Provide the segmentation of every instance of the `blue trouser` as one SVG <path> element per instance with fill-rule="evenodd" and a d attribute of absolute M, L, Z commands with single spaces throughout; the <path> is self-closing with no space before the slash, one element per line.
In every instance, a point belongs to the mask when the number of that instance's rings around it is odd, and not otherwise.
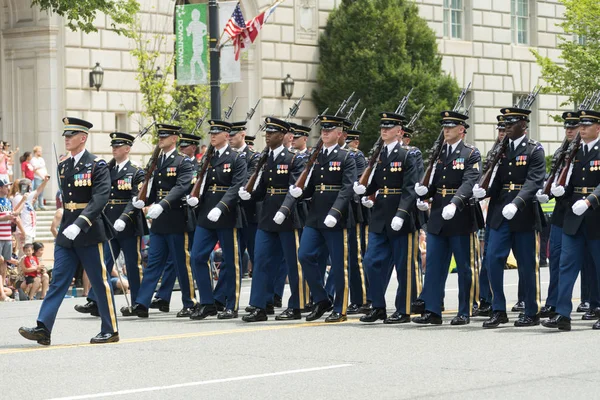
<path fill-rule="evenodd" d="M 410 314 L 410 307 L 417 295 L 417 283 L 418 265 L 417 261 L 418 247 L 418 233 L 411 233 L 407 235 L 389 235 L 385 233 L 377 233 L 369 232 L 369 246 L 364 261 L 369 282 L 373 308 L 386 308 L 385 294 L 389 278 L 389 267 L 393 264 L 396 270 L 398 285 L 395 302 L 396 311 L 403 314 Z"/>
<path fill-rule="evenodd" d="M 441 316 L 444 290 L 449 270 L 450 262 L 453 254 L 455 259 L 458 273 L 458 287 L 459 307 L 457 315 L 470 316 L 472 307 L 475 300 L 475 260 L 477 256 L 476 247 L 476 234 L 453 236 L 443 236 L 427 233 L 427 249 L 425 282 L 424 289 L 420 297 L 425 302 L 426 310 Z"/>
<path fill-rule="evenodd" d="M 143 275 L 141 260 L 141 237 L 132 236 L 124 238 L 115 238 L 110 241 L 112 248 L 112 254 L 108 241 L 103 244 L 103 256 L 108 276 L 111 277 L 114 264 L 113 256 L 118 257 L 120 252 L 123 251 L 127 273 L 127 278 L 129 282 L 132 303 L 135 303 Z M 88 300 L 96 301 L 96 296 L 92 287 L 87 296 Z"/>
<path fill-rule="evenodd" d="M 158 291 L 156 293 L 154 297 L 167 301 L 169 304 L 177 276 L 175 270 L 175 265 L 172 257 L 170 253 L 169 253 L 165 267 L 160 281 L 161 283 Z M 194 232 L 189 232 L 188 234 L 189 236 L 187 241 L 188 243 L 188 247 L 187 251 L 191 253 L 191 249 L 193 242 L 193 238 Z M 192 268 L 190 264 L 190 269 Z M 183 290 L 182 293 L 183 296 Z"/>
<path fill-rule="evenodd" d="M 561 315 L 569 318 L 572 310 L 572 298 L 573 288 L 581 268 L 585 261 L 585 256 L 586 252 L 590 253 L 592 263 L 589 268 L 593 268 L 596 275 L 596 283 L 598 280 L 598 274 L 600 270 L 600 240 L 596 240 L 588 239 L 586 229 L 584 223 L 575 235 L 568 235 L 563 232 L 562 239 L 562 250 L 560 258 L 560 262 L 558 284 L 558 297 L 556 307 L 557 313 Z"/>
<path fill-rule="evenodd" d="M 38 187 L 40 187 L 44 180 L 45 179 L 43 179 L 36 176 L 34 178 L 33 185 L 32 189 L 35 191 Z M 39 195 L 37 199 L 36 204 L 33 206 L 37 205 L 40 209 L 44 207 L 44 203 L 43 190 Z"/>
<path fill-rule="evenodd" d="M 55 245 L 54 254 L 54 267 L 52 273 L 52 279 L 46 297 L 42 302 L 37 321 L 43 324 L 48 330 L 52 331 L 58 310 L 71 283 L 77 267 L 81 263 L 88 276 L 92 287 L 97 294 L 96 301 L 101 319 L 101 333 L 113 333 L 118 331 L 113 291 L 109 279 L 108 273 L 102 258 L 102 242 L 95 245 L 83 247 L 67 248 Z"/>
<path fill-rule="evenodd" d="M 331 259 L 331 269 L 330 278 L 334 279 L 335 296 L 334 299 L 334 311 L 345 315 L 347 311 L 349 284 L 348 286 L 349 273 L 348 260 L 347 231 L 344 229 L 339 230 L 317 229 L 310 227 L 305 227 L 303 231 L 298 254 L 304 276 L 308 283 L 315 302 L 320 302 L 328 299 L 328 295 L 322 284 L 322 280 L 321 265 L 323 252 L 328 252 Z"/>
<path fill-rule="evenodd" d="M 492 300 L 492 294 L 490 288 L 490 284 L 488 275 L 487 260 L 487 253 L 489 242 L 489 237 L 491 228 L 488 226 L 486 226 L 484 236 L 484 247 L 480 270 L 479 273 L 479 294 L 480 300 L 491 304 Z"/>
<path fill-rule="evenodd" d="M 348 245 L 349 253 L 350 275 L 350 302 L 359 305 L 367 304 L 367 296 L 368 286 L 366 276 L 363 267 L 363 260 L 362 245 L 360 239 L 360 233 L 361 229 L 360 224 L 356 224 L 354 228 L 352 227 L 348 228 Z"/>
<path fill-rule="evenodd" d="M 167 260 L 170 254 L 175 265 L 175 269 L 182 294 L 183 306 L 187 308 L 193 307 L 196 303 L 195 296 L 195 290 L 193 284 L 193 278 L 190 264 L 189 239 L 190 233 L 159 234 L 150 232 L 150 245 L 148 255 L 148 262 L 137 298 L 136 303 L 148 308 L 157 285 L 160 278 L 163 273 Z"/>
<path fill-rule="evenodd" d="M 560 264 L 560 258 L 562 246 L 562 234 L 563 236 L 562 228 L 555 225 L 551 225 L 549 244 L 549 280 L 548 293 L 545 304 L 548 307 L 552 306 L 555 307 L 557 303 L 558 291 L 559 268 Z"/>
<path fill-rule="evenodd" d="M 250 299 L 250 305 L 260 308 L 265 309 L 267 304 L 273 302 L 273 287 L 275 283 L 274 276 L 280 273 L 281 259 L 285 260 L 286 270 L 285 274 L 289 277 L 291 295 L 288 302 L 288 308 L 297 309 L 303 308 L 305 304 L 302 268 L 297 258 L 297 244 L 299 240 L 299 231 L 275 232 L 269 232 L 258 229 L 256 235 L 256 248 Z"/>
<path fill-rule="evenodd" d="M 207 229 L 197 225 L 194 237 L 194 242 L 192 248 L 192 254 L 194 273 L 200 293 L 200 303 L 204 305 L 207 304 L 214 304 L 215 298 L 213 297 L 212 278 L 209 259 L 217 241 L 220 243 L 223 255 L 223 263 L 221 264 L 220 277 L 223 281 L 223 291 L 226 298 L 226 308 L 235 311 L 239 309 L 239 299 L 241 288 L 241 269 L 239 260 L 238 229 L 234 228 L 226 229 Z M 223 270 L 224 263 L 228 266 Z"/>
<path fill-rule="evenodd" d="M 599 292 L 598 283 L 592 257 L 590 253 L 586 252 L 583 265 L 582 266 L 580 283 L 581 289 L 581 301 L 585 301 L 589 302 L 592 309 L 600 306 Z"/>
<path fill-rule="evenodd" d="M 244 273 L 248 272 L 247 271 L 247 264 L 243 263 L 243 257 L 246 250 L 248 251 L 249 259 L 253 266 L 254 265 L 255 251 L 255 238 L 257 230 L 257 223 L 248 223 L 246 227 L 239 229 L 239 240 L 240 256 L 240 265 L 243 265 Z"/>
<path fill-rule="evenodd" d="M 493 311 L 506 311 L 506 299 L 504 293 L 504 268 L 511 249 L 512 249 L 518 265 L 519 282 L 522 281 L 523 297 L 525 304 L 525 314 L 532 317 L 537 315 L 540 311 L 540 290 L 539 267 L 537 263 L 538 252 L 535 231 L 519 232 L 511 232 L 508 221 L 504 221 L 497 230 L 490 227 L 490 234 L 487 252 L 487 258 L 488 276 L 490 281 L 493 298 L 492 307 Z"/>

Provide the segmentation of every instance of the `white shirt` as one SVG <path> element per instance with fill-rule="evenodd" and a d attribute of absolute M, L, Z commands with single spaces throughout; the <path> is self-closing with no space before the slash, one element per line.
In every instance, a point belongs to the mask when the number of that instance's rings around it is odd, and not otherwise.
<path fill-rule="evenodd" d="M 236 149 L 238 153 L 239 152 L 240 153 L 244 151 L 247 146 L 247 144 L 244 144 L 243 146 L 238 149 Z"/>
<path fill-rule="evenodd" d="M 285 146 L 281 145 L 279 147 L 273 150 L 272 148 L 270 151 L 269 156 L 273 155 L 273 159 L 276 159 L 283 150 Z"/>
<path fill-rule="evenodd" d="M 456 150 L 457 146 L 461 143 L 462 139 L 451 145 L 447 143 L 450 149 L 449 154 L 451 154 Z"/>
<path fill-rule="evenodd" d="M 78 161 L 79 162 L 86 150 L 85 147 L 81 152 L 75 155 L 72 155 L 71 158 L 73 158 L 74 161 L 74 165 L 77 165 Z"/>
<path fill-rule="evenodd" d="M 337 144 L 335 144 L 331 146 L 326 148 L 323 148 L 322 152 L 324 153 L 327 149 L 327 155 L 330 155 L 333 151 L 336 148 Z"/>
<path fill-rule="evenodd" d="M 388 156 L 391 155 L 394 149 L 398 143 L 398 141 L 395 141 L 391 143 L 385 146 L 387 147 L 387 152 Z"/>
<path fill-rule="evenodd" d="M 36 213 L 30 201 L 34 195 L 34 193 L 30 192 L 27 199 L 24 204 L 22 210 L 20 214 L 21 223 L 24 229 L 24 234 L 30 237 L 35 238 L 36 234 Z M 23 197 L 22 193 L 17 193 L 12 199 L 13 209 L 15 209 L 20 202 Z"/>
<path fill-rule="evenodd" d="M 586 144 L 585 143 L 582 145 L 587 147 L 587 149 L 585 149 L 586 153 L 586 154 L 590 152 L 598 142 L 600 139 L 600 137 L 593 141 Z"/>
<path fill-rule="evenodd" d="M 526 135 L 524 135 L 519 138 L 514 140 L 509 140 L 509 143 L 512 145 L 514 142 L 514 149 L 516 150 L 521 143 L 526 137 Z"/>
<path fill-rule="evenodd" d="M 122 162 L 117 165 L 117 171 L 120 172 L 125 165 L 126 165 L 129 160 L 130 159 L 126 159 L 126 160 Z"/>
<path fill-rule="evenodd" d="M 36 157 L 34 156 L 31 160 L 31 164 L 34 168 L 34 172 L 36 177 L 43 179 L 44 177 L 48 175 L 48 172 L 45 164 L 45 160 L 41 157 Z"/>
<path fill-rule="evenodd" d="M 173 148 L 173 149 L 166 153 L 163 152 L 163 154 L 165 157 L 165 159 L 169 157 L 170 157 L 171 154 L 176 151 L 176 147 Z M 162 159 L 162 156 L 161 157 Z"/>

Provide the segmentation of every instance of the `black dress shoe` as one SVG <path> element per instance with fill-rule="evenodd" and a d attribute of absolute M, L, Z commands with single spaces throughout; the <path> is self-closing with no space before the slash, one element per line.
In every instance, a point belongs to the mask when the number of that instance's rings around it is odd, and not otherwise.
<path fill-rule="evenodd" d="M 312 301 L 308 303 L 307 303 L 302 311 L 303 312 L 307 312 L 309 313 L 313 311 L 314 307 L 314 303 Z"/>
<path fill-rule="evenodd" d="M 300 309 L 293 309 L 289 308 L 285 310 L 280 314 L 275 317 L 275 320 L 297 320 L 301 319 L 301 313 Z"/>
<path fill-rule="evenodd" d="M 194 309 L 191 315 L 190 314 L 190 319 L 195 320 L 200 320 L 204 319 L 209 316 L 216 316 L 217 314 L 217 309 L 215 305 L 214 304 L 210 304 L 202 305 L 197 304 Z"/>
<path fill-rule="evenodd" d="M 600 320 L 596 321 L 592 327 L 592 329 L 597 330 L 599 330 L 600 328 Z"/>
<path fill-rule="evenodd" d="M 140 304 L 135 304 L 132 309 L 132 311 L 134 314 L 140 318 L 148 318 L 149 316 L 148 309 L 144 306 Z"/>
<path fill-rule="evenodd" d="M 215 300 L 214 304 L 217 310 L 217 311 L 222 312 L 220 311 L 225 311 L 225 305 L 219 301 Z"/>
<path fill-rule="evenodd" d="M 507 315 L 505 311 L 494 311 L 489 319 L 483 322 L 483 328 L 497 328 L 500 324 L 504 324 L 509 322 L 508 316 Z"/>
<path fill-rule="evenodd" d="M 579 312 L 588 312 L 590 309 L 590 303 L 586 301 L 584 301 L 579 304 L 576 311 Z"/>
<path fill-rule="evenodd" d="M 25 338 L 29 340 L 37 341 L 39 344 L 47 346 L 51 344 L 51 334 L 45 327 L 39 326 L 38 322 L 38 326 L 34 328 L 30 328 L 24 327 L 19 328 L 19 333 Z"/>
<path fill-rule="evenodd" d="M 231 309 L 226 309 L 226 310 L 219 313 L 217 317 L 219 319 L 233 319 L 238 317 L 238 312 Z"/>
<path fill-rule="evenodd" d="M 93 316 L 99 316 L 99 312 L 98 310 L 97 303 L 94 301 L 87 301 L 89 302 L 84 305 L 75 305 L 74 308 L 77 311 L 81 313 L 87 313 L 92 315 Z"/>
<path fill-rule="evenodd" d="M 351 303 L 353 304 L 348 305 L 347 311 L 347 315 L 354 315 L 359 313 L 359 311 L 360 307 L 362 306 L 355 303 Z"/>
<path fill-rule="evenodd" d="M 342 322 L 347 321 L 347 317 L 346 315 L 333 311 L 325 320 L 325 322 L 329 323 Z"/>
<path fill-rule="evenodd" d="M 245 322 L 254 322 L 267 321 L 268 317 L 265 309 L 256 308 L 253 312 L 248 315 L 243 316 L 242 319 Z"/>
<path fill-rule="evenodd" d="M 545 306 L 541 308 L 540 313 L 540 317 L 543 318 L 551 318 L 555 316 L 556 314 L 556 307 L 552 306 Z"/>
<path fill-rule="evenodd" d="M 419 324 L 426 324 L 441 325 L 443 321 L 441 316 L 431 312 L 425 312 L 422 316 L 418 317 L 414 317 L 412 318 L 412 322 Z"/>
<path fill-rule="evenodd" d="M 363 322 L 370 323 L 375 322 L 379 320 L 381 320 L 385 321 L 387 318 L 387 314 L 386 309 L 382 308 L 373 308 L 369 313 L 361 317 L 360 316 L 360 321 Z"/>
<path fill-rule="evenodd" d="M 123 306 L 120 310 L 121 313 L 123 317 L 135 316 L 132 307 Z"/>
<path fill-rule="evenodd" d="M 275 294 L 274 297 L 274 307 L 279 308 L 283 307 L 282 306 L 282 299 L 279 295 Z"/>
<path fill-rule="evenodd" d="M 91 339 L 90 342 L 92 344 L 102 344 L 119 342 L 119 336 L 118 332 L 113 332 L 115 333 L 100 333 Z"/>
<path fill-rule="evenodd" d="M 451 325 L 455 326 L 466 325 L 470 323 L 470 317 L 468 316 L 462 315 L 458 315 L 454 317 L 451 322 Z"/>
<path fill-rule="evenodd" d="M 314 304 L 313 311 L 306 317 L 306 321 L 313 321 L 318 319 L 322 317 L 324 313 L 330 310 L 333 305 L 332 304 L 329 300 L 324 300 Z"/>
<path fill-rule="evenodd" d="M 492 306 L 491 304 L 486 302 L 482 302 L 479 307 L 475 315 L 475 313 L 474 312 L 473 316 L 482 316 L 487 317 L 491 316 L 492 312 Z"/>
<path fill-rule="evenodd" d="M 420 299 L 416 299 L 415 301 L 411 303 L 411 313 L 414 314 L 423 314 L 426 312 L 425 309 L 425 303 L 424 301 Z"/>
<path fill-rule="evenodd" d="M 600 308 L 594 308 L 596 309 L 591 309 L 586 312 L 585 313 L 582 317 L 582 320 L 598 320 L 596 319 L 600 318 Z"/>
<path fill-rule="evenodd" d="M 177 313 L 176 317 L 184 317 L 188 318 L 191 316 L 194 309 L 193 308 L 189 308 L 185 307 Z"/>
<path fill-rule="evenodd" d="M 272 304 L 267 304 L 265 310 L 267 315 L 274 315 L 275 311 L 274 310 L 274 305 Z M 254 312 L 257 308 L 257 307 L 250 305 L 245 308 L 246 313 L 247 312 L 250 313 Z"/>
<path fill-rule="evenodd" d="M 512 307 L 511 311 L 514 312 L 520 312 L 524 311 L 525 307 L 525 305 L 524 301 L 519 301 Z"/>
<path fill-rule="evenodd" d="M 169 312 L 170 310 L 170 306 L 168 301 L 158 298 L 154 298 L 151 302 L 149 308 L 155 309 L 159 309 L 159 311 L 164 312 Z"/>
<path fill-rule="evenodd" d="M 540 324 L 540 320 L 539 315 L 534 316 L 530 316 L 523 314 L 514 322 L 514 326 L 517 327 L 527 327 L 536 326 Z"/>
<path fill-rule="evenodd" d="M 400 313 L 396 311 L 389 317 L 385 319 L 383 323 L 386 324 L 395 324 L 406 323 L 410 322 L 410 315 Z"/>
<path fill-rule="evenodd" d="M 360 314 L 367 314 L 371 312 L 372 308 L 372 303 L 370 302 L 366 303 L 368 304 L 363 304 L 360 308 L 358 312 Z"/>
<path fill-rule="evenodd" d="M 556 329 L 564 331 L 571 331 L 571 322 L 570 318 L 565 317 L 557 313 L 552 319 L 545 320 L 540 323 L 545 327 L 553 329 Z"/>

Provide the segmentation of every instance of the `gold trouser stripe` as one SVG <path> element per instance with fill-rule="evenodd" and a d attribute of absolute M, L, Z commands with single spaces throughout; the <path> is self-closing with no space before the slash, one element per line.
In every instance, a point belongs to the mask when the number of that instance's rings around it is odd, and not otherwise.
<path fill-rule="evenodd" d="M 184 236 L 184 243 L 185 261 L 185 265 L 188 277 L 189 288 L 190 292 L 190 298 L 194 304 L 196 304 L 195 293 L 194 282 L 191 267 L 191 259 L 189 249 L 189 233 L 185 231 Z"/>
<path fill-rule="evenodd" d="M 362 251 L 360 229 L 360 224 L 356 224 L 356 232 L 357 250 L 357 254 L 358 264 L 361 282 L 362 296 L 362 305 L 367 304 L 366 286 L 366 282 L 363 267 L 362 255 Z"/>
<path fill-rule="evenodd" d="M 111 321 L 113 332 L 117 332 L 116 317 L 113 302 L 113 298 L 111 294 L 110 282 L 108 280 L 107 274 L 107 270 L 103 258 L 103 252 L 102 243 L 98 243 L 98 248 L 99 254 L 98 254 L 101 265 L 103 283 L 105 288 L 105 293 L 107 301 L 108 309 Z M 117 268 L 117 265 L 114 265 L 114 268 Z"/>
<path fill-rule="evenodd" d="M 468 307 L 469 311 L 469 316 L 471 315 L 471 311 L 473 306 L 475 291 L 475 270 L 476 272 L 475 263 L 475 244 L 476 238 L 474 233 L 470 235 L 470 242 L 469 246 L 470 256 L 470 267 L 472 276 L 471 281 L 469 301 Z"/>
<path fill-rule="evenodd" d="M 368 248 L 368 243 L 369 229 L 369 225 L 365 225 L 365 244 L 366 248 L 365 249 L 365 254 Z"/>
<path fill-rule="evenodd" d="M 419 269 L 418 256 L 418 252 L 420 251 L 419 246 L 419 231 L 416 231 L 413 238 L 413 251 L 414 265 L 416 285 L 417 293 L 421 294 L 422 288 L 422 277 Z"/>
<path fill-rule="evenodd" d="M 341 314 L 346 316 L 347 312 L 348 301 L 349 283 L 349 274 L 348 251 L 348 234 L 346 229 L 342 229 L 344 250 L 343 254 L 344 258 L 344 293 L 342 301 L 342 310 Z"/>
<path fill-rule="evenodd" d="M 214 281 L 212 271 L 210 260 L 210 257 L 209 259 L 207 262 L 207 263 L 211 285 L 212 290 L 214 291 L 215 285 L 214 286 Z M 200 288 L 199 289 L 200 291 Z"/>
<path fill-rule="evenodd" d="M 475 296 L 475 300 L 479 305 L 480 293 L 480 282 L 479 278 L 481 267 L 481 263 L 480 242 L 476 232 L 474 233 L 475 241 L 475 248 L 476 268 L 475 270 L 476 274 L 475 281 L 476 287 Z"/>
<path fill-rule="evenodd" d="M 136 259 L 138 271 L 140 282 L 140 286 L 143 279 L 143 271 L 142 264 L 141 249 L 142 237 L 140 236 L 137 241 L 137 261 Z"/>
<path fill-rule="evenodd" d="M 235 311 L 237 311 L 239 307 L 240 287 L 240 271 L 239 254 L 238 237 L 237 228 L 233 228 L 234 251 L 234 255 L 235 277 L 236 290 L 235 297 Z"/>
<path fill-rule="evenodd" d="M 536 295 L 536 299 L 537 309 L 536 314 L 540 312 L 541 308 L 540 278 L 539 271 L 539 254 L 540 246 L 539 235 L 537 235 L 536 239 L 536 243 L 535 252 L 536 250 L 535 258 L 536 262 L 535 263 L 535 275 Z"/>
<path fill-rule="evenodd" d="M 303 309 L 305 305 L 304 288 L 304 282 L 301 264 L 298 259 L 299 237 L 297 228 L 294 230 L 295 242 L 295 251 L 297 262 L 297 266 L 299 297 L 299 307 Z"/>
<path fill-rule="evenodd" d="M 412 246 L 413 248 L 413 233 L 409 233 L 407 237 L 408 243 L 407 242 L 408 248 L 407 254 L 406 277 L 407 278 L 406 285 L 406 298 L 404 314 L 410 314 L 411 297 L 412 283 L 412 265 L 413 251 Z"/>
<path fill-rule="evenodd" d="M 310 301 L 310 288 L 307 281 L 304 281 L 305 295 L 305 299 L 306 303 L 303 305 L 306 306 Z"/>

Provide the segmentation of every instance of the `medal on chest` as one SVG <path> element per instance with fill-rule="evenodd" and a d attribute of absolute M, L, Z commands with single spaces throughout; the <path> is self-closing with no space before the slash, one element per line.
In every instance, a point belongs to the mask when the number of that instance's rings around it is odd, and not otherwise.
<path fill-rule="evenodd" d="M 231 165 L 230 163 L 227 163 L 223 164 L 223 172 L 227 172 L 225 173 L 231 172 Z"/>
<path fill-rule="evenodd" d="M 391 172 L 401 172 L 402 170 L 402 166 L 401 168 L 402 162 L 391 162 L 390 165 L 391 168 L 390 169 Z"/>
<path fill-rule="evenodd" d="M 287 174 L 288 172 L 288 165 L 276 165 L 277 169 L 276 173 L 279 174 Z"/>
<path fill-rule="evenodd" d="M 465 159 L 463 158 L 455 158 L 457 159 L 453 160 L 453 166 L 452 168 L 456 170 L 464 170 L 464 165 Z"/>
<path fill-rule="evenodd" d="M 330 162 L 329 163 L 329 171 L 341 171 L 341 162 L 332 161 Z"/>
<path fill-rule="evenodd" d="M 176 167 L 168 167 L 167 170 L 166 176 L 171 177 L 176 176 Z"/>
<path fill-rule="evenodd" d="M 515 163 L 517 166 L 521 166 L 526 165 L 527 161 L 526 162 L 527 156 L 525 155 L 521 155 L 523 156 L 518 156 Z"/>

